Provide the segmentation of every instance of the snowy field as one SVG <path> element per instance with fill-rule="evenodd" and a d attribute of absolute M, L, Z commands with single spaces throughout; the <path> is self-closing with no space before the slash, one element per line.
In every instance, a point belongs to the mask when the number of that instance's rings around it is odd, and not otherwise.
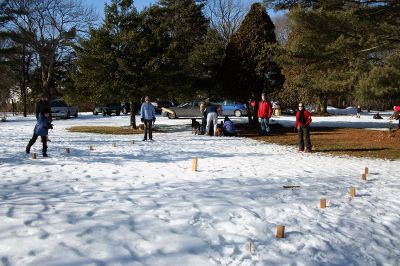
<path fill-rule="evenodd" d="M 129 124 L 129 116 L 106 117 L 83 114 L 78 119 L 56 120 L 50 133 L 49 158 L 42 158 L 40 141 L 32 149 L 38 153 L 37 161 L 25 154 L 25 147 L 31 136 L 35 121 L 34 117 L 8 117 L 8 121 L 0 124 L 0 252 L 0 265 L 188 265 L 400 265 L 400 161 L 396 161 L 297 153 L 296 148 L 262 143 L 250 139 L 227 137 L 192 136 L 188 119 L 169 120 L 161 117 L 157 117 L 156 126 L 170 133 L 154 133 L 155 142 L 141 142 L 142 135 L 116 136 L 76 133 L 68 133 L 65 128 L 76 125 L 125 126 Z M 339 126 L 383 129 L 388 127 L 388 120 L 373 120 L 371 115 L 363 115 L 361 119 L 344 115 L 312 119 L 314 126 Z M 294 126 L 294 117 L 280 117 L 273 121 L 289 126 Z M 285 239 L 275 238 L 277 225 L 285 225 Z M 192 157 L 198 157 L 198 172 L 191 171 Z M 365 166 L 369 167 L 368 181 L 361 181 L 361 175 Z M 327 209 L 319 209 L 319 199 L 324 197 L 328 200 Z M 351 186 L 355 187 L 357 196 L 350 199 L 348 190 Z M 301 187 L 284 190 L 283 185 L 296 185 Z M 65 153 L 66 146 L 72 150 L 70 154 Z"/>

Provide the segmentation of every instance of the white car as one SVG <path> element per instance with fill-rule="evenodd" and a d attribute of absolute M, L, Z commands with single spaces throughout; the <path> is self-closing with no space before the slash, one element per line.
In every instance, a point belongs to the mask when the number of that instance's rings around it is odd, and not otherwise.
<path fill-rule="evenodd" d="M 76 106 L 68 106 L 68 105 L 65 101 L 60 99 L 57 99 L 50 102 L 51 110 L 51 114 L 53 118 L 69 118 L 72 116 L 76 118 L 77 116 L 78 118 L 78 107 Z"/>

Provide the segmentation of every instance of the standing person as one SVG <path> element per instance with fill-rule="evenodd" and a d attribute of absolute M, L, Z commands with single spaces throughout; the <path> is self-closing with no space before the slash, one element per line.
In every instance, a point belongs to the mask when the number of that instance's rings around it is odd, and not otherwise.
<path fill-rule="evenodd" d="M 41 98 L 36 104 L 35 112 L 37 120 L 39 120 L 40 114 L 45 110 L 51 110 L 50 104 L 47 97 L 44 95 L 43 94 Z M 51 116 L 49 116 L 50 118 L 51 121 Z"/>
<path fill-rule="evenodd" d="M 310 125 L 312 120 L 311 118 L 311 114 L 305 109 L 303 104 L 299 102 L 298 110 L 296 114 L 296 119 L 295 128 L 297 129 L 298 133 L 298 138 L 299 152 L 305 151 L 304 150 L 304 146 L 306 146 L 306 148 L 305 152 L 311 152 L 312 148 L 310 138 Z"/>
<path fill-rule="evenodd" d="M 34 129 L 33 136 L 29 142 L 26 148 L 26 153 L 29 154 L 30 152 L 31 147 L 36 141 L 39 136 L 41 137 L 42 144 L 43 146 L 42 151 L 43 157 L 48 157 L 47 152 L 47 147 L 48 149 L 47 142 L 48 130 L 53 128 L 53 126 L 50 121 L 50 109 L 45 109 L 39 114 L 39 118 L 36 124 Z"/>
<path fill-rule="evenodd" d="M 272 108 L 271 108 L 269 103 L 266 99 L 266 94 L 264 93 L 263 92 L 261 96 L 262 100 L 259 104 L 258 115 L 260 121 L 261 127 L 261 135 L 268 135 L 270 132 L 269 124 L 269 120 L 272 114 Z"/>
<path fill-rule="evenodd" d="M 362 110 L 361 109 L 360 105 L 358 105 L 357 110 L 357 116 L 356 114 L 357 118 L 360 118 Z"/>
<path fill-rule="evenodd" d="M 218 120 L 218 106 L 211 104 L 207 107 L 206 111 L 207 113 L 207 121 L 206 130 L 206 134 L 211 136 L 210 131 L 211 123 L 213 123 L 213 129 L 214 135 L 216 131 Z"/>
<path fill-rule="evenodd" d="M 144 103 L 142 104 L 140 112 L 141 116 L 141 122 L 144 123 L 144 136 L 143 141 L 147 141 L 147 137 L 149 134 L 149 140 L 152 140 L 152 126 L 156 119 L 155 114 L 155 109 L 153 105 L 151 104 L 150 99 L 147 95 L 145 99 Z"/>
<path fill-rule="evenodd" d="M 201 101 L 200 105 L 201 121 L 201 125 L 200 134 L 203 135 L 205 134 L 206 130 L 207 118 L 207 114 L 206 109 L 207 111 L 207 105 L 205 101 Z"/>
<path fill-rule="evenodd" d="M 224 137 L 225 136 L 237 136 L 237 133 L 235 127 L 233 123 L 229 118 L 228 116 L 225 116 L 222 130 L 223 130 Z"/>

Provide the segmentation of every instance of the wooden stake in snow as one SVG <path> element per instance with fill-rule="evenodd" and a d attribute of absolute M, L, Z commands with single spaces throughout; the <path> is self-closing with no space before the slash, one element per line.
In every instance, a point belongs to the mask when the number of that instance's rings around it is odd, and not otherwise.
<path fill-rule="evenodd" d="M 70 152 L 70 148 L 65 148 L 65 151 L 68 155 Z"/>
<path fill-rule="evenodd" d="M 93 146 L 89 146 L 89 150 L 94 150 Z"/>
<path fill-rule="evenodd" d="M 352 197 L 356 197 L 356 189 L 354 187 L 350 187 L 350 196 Z"/>
<path fill-rule="evenodd" d="M 326 208 L 326 199 L 325 198 L 321 198 L 320 201 L 320 208 Z"/>
<path fill-rule="evenodd" d="M 32 153 L 32 159 L 37 159 L 37 154 L 36 153 Z"/>
<path fill-rule="evenodd" d="M 279 238 L 284 238 L 284 236 L 285 226 L 279 225 L 278 224 L 276 237 Z"/>
<path fill-rule="evenodd" d="M 362 180 L 367 180 L 367 175 L 368 174 L 364 173 L 362 175 Z"/>
<path fill-rule="evenodd" d="M 251 255 L 254 249 L 254 245 L 252 241 L 253 240 L 249 240 L 249 252 Z"/>
<path fill-rule="evenodd" d="M 367 166 L 365 168 L 365 174 L 369 174 L 369 170 Z"/>
<path fill-rule="evenodd" d="M 135 144 L 135 141 L 133 140 L 132 139 L 131 144 Z"/>
<path fill-rule="evenodd" d="M 112 143 L 113 148 L 114 147 L 117 147 L 117 144 L 116 143 Z"/>
<path fill-rule="evenodd" d="M 192 171 L 197 171 L 198 159 L 197 157 L 193 157 L 192 162 Z"/>

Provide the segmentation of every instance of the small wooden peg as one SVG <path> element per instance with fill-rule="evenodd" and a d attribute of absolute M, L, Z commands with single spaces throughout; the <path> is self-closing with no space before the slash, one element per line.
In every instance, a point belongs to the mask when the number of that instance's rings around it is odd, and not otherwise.
<path fill-rule="evenodd" d="M 192 171 L 197 171 L 198 159 L 197 157 L 193 157 L 192 162 Z"/>
<path fill-rule="evenodd" d="M 325 198 L 321 198 L 320 201 L 320 208 L 326 208 L 326 199 Z"/>
<path fill-rule="evenodd" d="M 114 147 L 117 147 L 117 144 L 116 143 L 112 143 L 113 148 Z"/>
<path fill-rule="evenodd" d="M 254 245 L 252 241 L 253 240 L 249 240 L 249 253 L 251 254 L 254 250 Z"/>
<path fill-rule="evenodd" d="M 367 180 L 367 175 L 368 174 L 364 173 L 362 175 L 362 180 Z"/>
<path fill-rule="evenodd" d="M 135 141 L 133 140 L 132 139 L 131 144 L 135 144 Z"/>
<path fill-rule="evenodd" d="M 350 196 L 352 197 L 356 197 L 356 189 L 354 187 L 350 187 Z"/>
<path fill-rule="evenodd" d="M 69 154 L 70 152 L 70 148 L 65 148 L 65 152 Z"/>
<path fill-rule="evenodd" d="M 94 150 L 93 146 L 89 146 L 89 150 Z"/>
<path fill-rule="evenodd" d="M 366 165 L 365 170 L 365 174 L 369 174 L 369 169 Z"/>
<path fill-rule="evenodd" d="M 37 154 L 36 153 L 32 153 L 32 159 L 37 159 Z"/>
<path fill-rule="evenodd" d="M 279 238 L 284 238 L 284 236 L 285 226 L 279 225 L 278 224 L 276 237 Z"/>

